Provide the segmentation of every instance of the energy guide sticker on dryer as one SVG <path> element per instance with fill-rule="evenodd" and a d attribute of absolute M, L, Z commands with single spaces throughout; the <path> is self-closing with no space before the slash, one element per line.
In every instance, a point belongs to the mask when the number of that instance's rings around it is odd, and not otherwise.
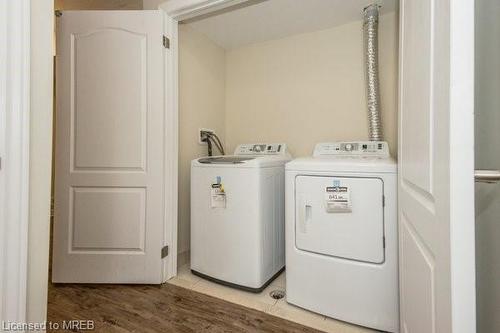
<path fill-rule="evenodd" d="M 349 187 L 345 186 L 337 186 L 337 183 L 336 186 L 326 187 L 325 196 L 326 211 L 329 213 L 348 213 L 352 212 L 351 202 L 350 195 Z"/>

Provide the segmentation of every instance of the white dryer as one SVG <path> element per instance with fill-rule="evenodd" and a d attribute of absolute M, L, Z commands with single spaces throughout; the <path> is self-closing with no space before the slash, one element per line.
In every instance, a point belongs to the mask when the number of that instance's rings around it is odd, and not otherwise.
<path fill-rule="evenodd" d="M 285 144 L 242 144 L 236 148 L 234 155 L 226 156 L 205 157 L 193 160 L 191 164 L 191 269 L 194 274 L 224 284 L 255 292 L 263 290 L 282 270 L 285 264 L 284 223 L 284 179 L 285 175 L 284 164 L 291 160 Z"/>
<path fill-rule="evenodd" d="M 324 315 L 360 325 L 391 332 L 398 332 L 399 322 L 397 236 L 397 164 L 389 156 L 387 142 L 343 142 L 339 143 L 323 143 L 316 145 L 313 158 L 299 158 L 287 164 L 286 169 L 286 263 L 287 271 L 286 286 L 288 302 Z"/>

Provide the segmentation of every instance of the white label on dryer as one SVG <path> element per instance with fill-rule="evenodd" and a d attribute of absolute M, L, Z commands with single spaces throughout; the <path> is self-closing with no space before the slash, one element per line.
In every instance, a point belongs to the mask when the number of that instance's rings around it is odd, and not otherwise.
<path fill-rule="evenodd" d="M 226 194 L 223 187 L 221 183 L 211 184 L 211 195 L 210 193 L 211 199 L 210 197 L 211 204 L 211 208 L 226 208 Z"/>
<path fill-rule="evenodd" d="M 350 193 L 349 188 L 344 186 L 333 186 L 331 187 L 327 187 L 325 193 L 325 201 L 326 211 L 329 213 L 347 213 L 352 212 Z"/>

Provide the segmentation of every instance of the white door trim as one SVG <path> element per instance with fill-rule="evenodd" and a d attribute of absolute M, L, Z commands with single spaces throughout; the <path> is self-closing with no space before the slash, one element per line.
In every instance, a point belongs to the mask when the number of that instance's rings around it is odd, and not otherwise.
<path fill-rule="evenodd" d="M 163 282 L 177 275 L 178 211 L 178 102 L 178 22 L 164 12 L 164 33 L 169 39 L 169 49 L 166 50 L 164 59 L 165 63 L 164 73 L 166 91 L 164 95 L 165 121 L 165 142 L 164 146 L 165 152 L 165 194 L 164 198 L 165 202 L 165 224 L 164 236 L 165 244 L 169 244 L 169 253 L 166 260 L 163 263 Z"/>
<path fill-rule="evenodd" d="M 247 2 L 250 0 L 171 0 L 160 5 L 160 6 L 167 14 L 171 18 L 178 22 L 197 17 L 226 8 Z"/>
<path fill-rule="evenodd" d="M 30 0 L 6 1 L 1 0 L 0 5 L 0 75 L 0 148 L 1 163 L 0 176 L 0 210 L 1 214 L 0 237 L 0 321 L 26 322 L 27 268 L 28 240 L 29 183 L 30 79 Z"/>
<path fill-rule="evenodd" d="M 178 251 L 177 247 L 178 233 L 178 118 L 179 112 L 178 107 L 179 91 L 178 68 L 178 23 L 183 20 L 190 19 L 232 6 L 241 4 L 250 0 L 171 0 L 158 6 L 164 13 L 164 33 L 169 39 L 169 48 L 166 53 L 165 60 L 165 83 L 166 87 L 165 104 L 166 125 L 165 130 L 165 170 L 166 174 L 165 181 L 165 241 L 169 246 L 169 254 L 163 265 L 163 282 L 177 275 L 177 261 Z"/>
<path fill-rule="evenodd" d="M 450 85 L 450 138 L 451 144 L 461 149 L 453 149 L 450 153 L 450 205 L 451 270 L 452 327 L 454 333 L 476 332 L 476 300 L 475 275 L 469 272 L 475 272 L 475 229 L 474 200 L 469 201 L 460 194 L 469 192 L 473 198 L 475 192 L 474 173 L 474 155 L 474 45 L 474 30 L 475 10 L 474 1 L 464 0 L 450 1 L 450 62 L 451 66 Z"/>

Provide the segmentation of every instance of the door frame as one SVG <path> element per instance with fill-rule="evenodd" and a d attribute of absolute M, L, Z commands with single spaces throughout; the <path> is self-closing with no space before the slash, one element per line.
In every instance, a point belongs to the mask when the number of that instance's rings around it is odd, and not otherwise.
<path fill-rule="evenodd" d="M 450 270 L 451 274 L 452 324 L 453 332 L 461 333 L 476 332 L 476 295 L 475 236 L 475 208 L 474 153 L 474 100 L 475 94 L 474 83 L 475 67 L 474 63 L 475 53 L 475 8 L 474 1 L 464 0 L 450 1 L 451 20 L 450 24 L 451 34 L 450 57 L 451 61 L 450 90 L 450 122 L 450 142 L 453 147 L 461 147 L 450 152 L 450 207 L 451 265 Z M 472 202 L 461 196 L 460 193 L 471 193 Z"/>
<path fill-rule="evenodd" d="M 0 321 L 26 322 L 27 312 L 28 252 L 29 200 L 29 180 L 30 162 L 29 158 L 30 140 L 30 59 L 30 11 L 31 7 L 30 0 L 0 1 L 0 22 L 3 22 L 0 31 L 0 40 L 2 44 L 0 51 L 0 118 L 0 155 L 1 159 L 0 174 L 0 212 L 2 212 L 0 227 L 0 284 Z"/>

